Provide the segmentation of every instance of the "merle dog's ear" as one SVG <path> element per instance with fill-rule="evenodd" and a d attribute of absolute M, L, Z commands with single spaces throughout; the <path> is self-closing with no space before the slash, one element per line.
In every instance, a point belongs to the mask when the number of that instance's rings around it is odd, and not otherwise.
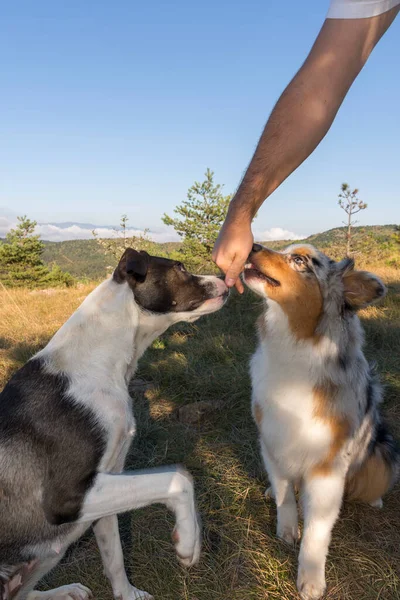
<path fill-rule="evenodd" d="M 352 271 L 353 271 L 354 267 L 355 264 L 353 259 L 348 257 L 342 260 L 336 264 L 337 271 L 343 276 Z"/>
<path fill-rule="evenodd" d="M 138 252 L 138 251 L 131 248 L 127 248 L 121 258 L 117 267 L 114 272 L 113 278 L 117 283 L 121 283 L 126 280 L 128 274 L 135 279 L 141 281 L 145 279 L 147 272 L 150 258 L 147 252 L 143 251 Z"/>
<path fill-rule="evenodd" d="M 357 271 L 353 269 L 346 271 L 342 277 L 345 303 L 353 310 L 358 310 L 364 308 L 382 298 L 386 295 L 387 289 L 380 279 L 371 273 L 364 271 Z"/>

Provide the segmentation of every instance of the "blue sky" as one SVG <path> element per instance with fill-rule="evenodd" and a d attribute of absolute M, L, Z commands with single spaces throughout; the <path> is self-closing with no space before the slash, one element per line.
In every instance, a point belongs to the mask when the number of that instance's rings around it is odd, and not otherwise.
<path fill-rule="evenodd" d="M 236 188 L 274 103 L 305 58 L 325 17 L 329 0 L 289 0 L 285 2 L 231 1 L 176 2 L 119 0 L 115 2 L 87 0 L 16 2 L 3 4 L 0 31 L 1 81 L 0 110 L 0 205 L 6 214 L 25 214 L 40 221 L 76 221 L 103 224 L 118 223 L 120 215 L 127 212 L 132 226 L 162 230 L 161 214 L 169 212 L 185 197 L 187 189 L 210 166 L 228 194 Z M 348 95 L 329 134 L 308 161 L 299 168 L 264 205 L 254 226 L 259 232 L 278 227 L 304 235 L 339 225 L 343 217 L 336 201 L 341 181 L 360 188 L 360 196 L 370 207 L 359 218 L 365 224 L 400 222 L 398 182 L 400 122 L 399 115 L 400 82 L 398 65 L 400 16 L 380 43 Z"/>

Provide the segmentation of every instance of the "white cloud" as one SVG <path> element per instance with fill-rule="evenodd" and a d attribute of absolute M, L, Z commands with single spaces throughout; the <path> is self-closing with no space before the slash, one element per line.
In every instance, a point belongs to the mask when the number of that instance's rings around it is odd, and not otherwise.
<path fill-rule="evenodd" d="M 36 225 L 35 233 L 40 234 L 43 240 L 57 242 L 70 240 L 93 239 L 92 229 L 80 226 L 78 223 L 67 227 L 61 227 L 56 224 L 42 224 Z M 168 229 L 161 229 L 154 232 L 148 232 L 148 237 L 157 242 L 179 241 L 179 237 L 175 232 Z M 0 216 L 0 237 L 4 237 L 11 228 L 15 227 L 16 223 L 4 216 Z M 95 230 L 98 236 L 102 238 L 112 238 L 118 235 L 114 229 L 105 227 L 97 227 Z M 127 229 L 127 236 L 139 236 L 144 234 L 144 231 L 139 229 Z"/>
<path fill-rule="evenodd" d="M 291 240 L 297 240 L 304 239 L 305 236 L 301 234 L 298 234 L 280 227 L 275 227 L 262 231 L 254 231 L 254 239 L 258 241 L 268 241 Z"/>
<path fill-rule="evenodd" d="M 58 241 L 82 239 L 92 239 L 93 235 L 90 229 L 82 227 L 78 224 L 67 227 L 60 227 L 54 224 L 41 224 L 36 227 L 36 232 L 41 234 L 43 240 Z M 176 241 L 179 239 L 175 232 L 164 230 L 157 232 L 148 231 L 147 236 L 156 242 L 161 242 Z M 95 231 L 98 237 L 103 238 L 109 238 L 118 237 L 119 234 L 114 229 L 105 227 L 95 227 Z M 138 237 L 145 234 L 144 230 L 136 229 L 126 229 L 126 235 L 130 237 L 134 236 Z"/>

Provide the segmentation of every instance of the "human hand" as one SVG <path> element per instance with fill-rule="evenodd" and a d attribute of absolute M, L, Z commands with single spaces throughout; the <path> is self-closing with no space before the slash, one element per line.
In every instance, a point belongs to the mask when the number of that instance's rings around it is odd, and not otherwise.
<path fill-rule="evenodd" d="M 243 293 L 244 289 L 243 285 L 239 277 L 243 269 L 252 248 L 254 240 L 251 228 L 251 220 L 246 216 L 233 215 L 228 213 L 213 249 L 212 256 L 213 261 L 217 264 L 226 275 L 225 282 L 228 287 L 236 286 L 239 293 Z"/>

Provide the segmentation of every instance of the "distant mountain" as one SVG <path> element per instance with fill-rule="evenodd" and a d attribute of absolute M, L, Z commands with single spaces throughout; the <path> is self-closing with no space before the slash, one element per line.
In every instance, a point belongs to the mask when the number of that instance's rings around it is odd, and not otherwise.
<path fill-rule="evenodd" d="M 91 231 L 94 229 L 112 229 L 119 230 L 122 228 L 118 225 L 97 225 L 89 223 L 71 222 L 39 222 L 38 225 L 52 225 L 58 227 L 62 229 L 66 229 L 75 226 L 83 229 L 87 229 Z M 129 225 L 128 229 L 139 229 L 134 226 Z"/>
<path fill-rule="evenodd" d="M 8 219 L 16 219 L 16 215 L 17 216 L 15 212 L 7 207 L 0 207 L 0 217 L 5 217 Z"/>

